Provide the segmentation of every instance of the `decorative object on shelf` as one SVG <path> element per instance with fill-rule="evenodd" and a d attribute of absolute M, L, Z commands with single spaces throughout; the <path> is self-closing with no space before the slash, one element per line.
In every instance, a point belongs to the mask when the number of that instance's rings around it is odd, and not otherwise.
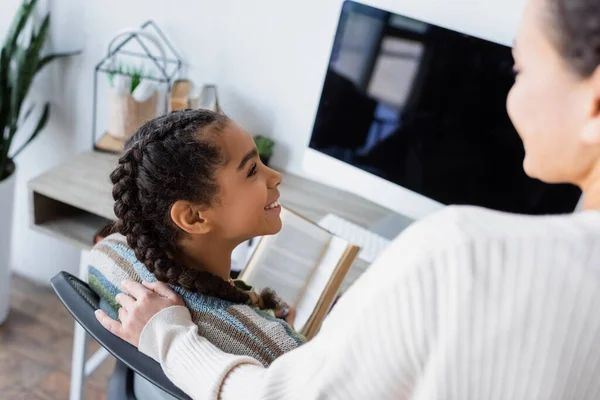
<path fill-rule="evenodd" d="M 126 29 L 116 34 L 109 43 L 106 56 L 95 67 L 94 81 L 92 135 L 94 149 L 114 153 L 120 153 L 126 140 L 143 124 L 156 116 L 158 107 L 166 110 L 171 106 L 167 103 L 174 78 L 180 70 L 182 65 L 181 58 L 165 35 L 153 21 L 147 21 L 138 29 Z M 98 78 L 100 73 L 106 74 L 109 85 L 109 109 L 108 126 L 99 139 L 97 135 L 99 82 Z M 159 104 L 160 90 L 166 93 L 164 104 Z M 137 44 L 141 50 L 133 51 L 129 47 Z"/>
<path fill-rule="evenodd" d="M 169 110 L 171 111 L 175 111 L 189 108 L 189 97 L 193 87 L 193 83 L 189 80 L 185 79 L 179 79 L 174 82 L 172 88 L 171 87 Z"/>
<path fill-rule="evenodd" d="M 273 140 L 267 137 L 259 135 L 254 136 L 254 140 L 256 144 L 260 158 L 263 163 L 268 166 L 271 156 L 272 156 L 275 143 Z"/>
<path fill-rule="evenodd" d="M 12 234 L 12 223 L 16 170 L 14 158 L 32 142 L 47 123 L 50 109 L 49 102 L 45 104 L 30 136 L 16 149 L 12 149 L 13 141 L 20 129 L 27 121 L 37 107 L 31 104 L 25 112 L 23 105 L 35 76 L 47 64 L 57 58 L 73 55 L 78 53 L 67 53 L 43 55 L 41 51 L 49 32 L 50 18 L 48 13 L 37 30 L 30 21 L 35 15 L 36 0 L 27 0 L 22 3 L 12 23 L 0 53 L 0 325 L 6 319 L 9 308 L 10 282 L 10 238 Z"/>
<path fill-rule="evenodd" d="M 140 94 L 143 73 L 143 69 L 132 67 L 124 68 L 121 64 L 118 68 L 118 75 L 110 74 L 109 77 L 111 82 L 110 99 L 110 107 L 109 126 L 107 134 L 120 141 L 124 142 L 143 124 L 156 116 L 158 95 L 156 88 L 154 87 L 147 88 L 145 93 Z"/>
<path fill-rule="evenodd" d="M 202 88 L 198 96 L 191 95 L 193 96 L 190 99 L 190 107 L 194 109 L 205 109 L 216 112 L 220 112 L 221 110 L 219 103 L 216 85 L 212 84 L 205 84 Z"/>
<path fill-rule="evenodd" d="M 174 111 L 188 108 L 195 109 L 205 109 L 217 112 L 221 111 L 219 104 L 216 84 L 206 84 L 199 88 L 190 81 L 188 80 L 176 80 L 171 90 L 170 110 Z"/>

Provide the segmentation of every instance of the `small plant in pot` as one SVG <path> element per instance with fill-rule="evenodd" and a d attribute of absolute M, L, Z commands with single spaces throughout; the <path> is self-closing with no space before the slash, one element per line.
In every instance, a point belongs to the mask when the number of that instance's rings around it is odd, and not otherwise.
<path fill-rule="evenodd" d="M 0 324 L 5 320 L 8 310 L 10 276 L 9 259 L 16 169 L 14 158 L 22 152 L 36 137 L 45 126 L 49 117 L 49 103 L 45 104 L 28 137 L 18 148 L 14 148 L 13 142 L 22 127 L 34 113 L 36 106 L 31 104 L 24 110 L 25 100 L 35 77 L 41 69 L 56 58 L 72 55 L 76 53 L 42 55 L 42 49 L 49 32 L 50 18 L 47 14 L 38 28 L 34 27 L 32 21 L 37 0 L 26 0 L 20 6 L 0 50 Z"/>
<path fill-rule="evenodd" d="M 156 116 L 158 97 L 158 93 L 155 87 L 145 94 L 143 99 L 140 99 L 138 89 L 144 80 L 145 71 L 142 66 L 136 66 L 120 64 L 115 71 L 110 72 L 108 76 L 111 88 L 110 105 L 110 117 L 108 131 L 109 134 L 123 143 L 141 126 L 146 122 Z"/>
<path fill-rule="evenodd" d="M 271 156 L 272 156 L 275 143 L 272 139 L 259 135 L 253 137 L 256 144 L 260 159 L 264 164 L 268 166 Z"/>

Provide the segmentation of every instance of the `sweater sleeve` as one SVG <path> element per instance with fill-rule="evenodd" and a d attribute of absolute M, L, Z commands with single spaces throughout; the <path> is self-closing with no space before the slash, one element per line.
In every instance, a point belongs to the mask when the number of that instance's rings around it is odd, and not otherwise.
<path fill-rule="evenodd" d="M 250 357 L 233 355 L 223 352 L 207 340 L 198 334 L 198 327 L 192 320 L 188 309 L 183 306 L 173 306 L 158 313 L 147 323 L 140 338 L 139 350 L 154 359 L 161 364 L 167 377 L 194 399 L 206 399 L 219 398 L 219 394 L 223 381 L 231 370 L 238 366 L 246 364 L 263 367 L 258 361 Z"/>

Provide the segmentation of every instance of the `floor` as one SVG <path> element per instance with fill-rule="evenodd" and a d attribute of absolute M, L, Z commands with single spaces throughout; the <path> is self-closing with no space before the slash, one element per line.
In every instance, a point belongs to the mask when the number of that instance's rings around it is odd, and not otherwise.
<path fill-rule="evenodd" d="M 11 311 L 7 320 L 0 328 L 0 400 L 54 400 L 69 399 L 69 388 L 73 330 L 73 320 L 50 288 L 38 285 L 18 276 L 13 276 L 11 302 Z M 109 359 L 87 380 L 85 400 L 107 399 L 105 393 L 108 378 L 114 366 L 114 360 Z M 98 348 L 97 344 L 90 338 L 90 354 Z"/>

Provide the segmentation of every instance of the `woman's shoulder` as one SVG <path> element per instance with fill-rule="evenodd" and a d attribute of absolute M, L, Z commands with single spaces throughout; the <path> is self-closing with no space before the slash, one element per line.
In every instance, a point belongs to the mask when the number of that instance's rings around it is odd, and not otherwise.
<path fill-rule="evenodd" d="M 381 291 L 387 286 L 395 287 L 400 283 L 414 278 L 417 283 L 433 275 L 436 280 L 453 280 L 471 282 L 477 277 L 494 275 L 496 280 L 500 276 L 514 278 L 517 282 L 519 274 L 546 274 L 550 271 L 577 270 L 583 273 L 600 271 L 595 262 L 600 256 L 600 211 L 586 211 L 569 214 L 537 216 L 512 214 L 475 207 L 452 206 L 431 215 L 413 224 L 397 237 L 385 251 L 354 286 L 364 292 Z"/>
<path fill-rule="evenodd" d="M 399 235 L 382 255 L 378 263 L 383 265 L 381 273 L 391 273 L 395 270 L 396 260 L 402 260 L 403 265 L 418 265 L 431 262 L 439 262 L 461 252 L 477 255 L 492 251 L 507 251 L 520 248 L 538 248 L 550 253 L 556 253 L 561 251 L 556 244 L 576 248 L 584 252 L 588 249 L 600 249 L 600 212 L 588 211 L 570 214 L 537 216 L 514 214 L 469 206 L 449 206 L 412 224 Z"/>
<path fill-rule="evenodd" d="M 474 206 L 449 206 L 413 224 L 405 233 L 405 240 L 425 241 L 439 248 L 443 243 L 452 246 L 489 240 L 527 240 L 531 239 L 540 240 L 563 237 L 567 240 L 579 240 L 583 237 L 597 237 L 600 233 L 600 212 L 588 211 L 568 214 L 550 215 L 527 215 L 503 212 Z"/>

